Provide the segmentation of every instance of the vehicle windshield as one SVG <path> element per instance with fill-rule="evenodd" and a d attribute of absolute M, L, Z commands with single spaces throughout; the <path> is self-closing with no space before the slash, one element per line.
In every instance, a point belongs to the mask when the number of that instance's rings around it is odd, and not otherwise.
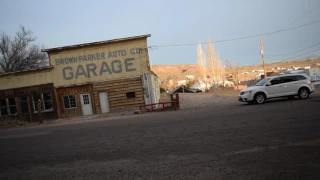
<path fill-rule="evenodd" d="M 266 78 L 261 80 L 256 84 L 254 85 L 256 86 L 262 86 L 267 82 L 271 79 L 270 78 Z"/>

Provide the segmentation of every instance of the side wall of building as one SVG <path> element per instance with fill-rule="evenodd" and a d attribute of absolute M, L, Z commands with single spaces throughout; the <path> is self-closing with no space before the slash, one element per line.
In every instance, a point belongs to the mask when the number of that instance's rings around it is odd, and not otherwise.
<path fill-rule="evenodd" d="M 144 105 L 144 89 L 143 89 L 141 76 L 136 77 L 122 79 L 109 81 L 100 82 L 97 82 L 93 84 L 93 91 L 95 104 L 97 112 L 98 113 L 102 113 L 101 106 L 102 103 L 107 103 L 109 106 L 111 112 L 128 109 L 136 108 L 140 105 Z M 106 93 L 108 102 L 101 102 L 101 101 L 99 93 Z"/>
<path fill-rule="evenodd" d="M 159 103 L 160 97 L 160 87 L 158 78 L 155 74 L 151 73 L 153 74 L 144 74 L 142 78 L 143 80 L 143 86 L 145 90 L 145 95 L 144 93 L 145 100 L 145 104 L 152 104 Z"/>
<path fill-rule="evenodd" d="M 152 85 L 155 98 L 155 103 L 158 103 L 160 100 L 160 95 L 161 97 L 160 90 L 160 84 L 159 79 L 156 75 L 152 74 L 151 77 L 152 75 Z"/>

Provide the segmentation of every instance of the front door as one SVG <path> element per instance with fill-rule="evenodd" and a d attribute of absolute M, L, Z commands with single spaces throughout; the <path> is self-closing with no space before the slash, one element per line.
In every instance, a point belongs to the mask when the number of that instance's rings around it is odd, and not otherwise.
<path fill-rule="evenodd" d="M 108 98 L 108 93 L 106 92 L 100 92 L 99 95 L 100 102 L 101 112 L 104 113 L 110 112 L 110 108 Z"/>
<path fill-rule="evenodd" d="M 266 88 L 265 89 L 268 94 L 268 98 L 276 97 L 281 96 L 283 89 L 282 82 L 280 77 L 276 78 L 270 81 L 271 83 L 271 85 L 270 86 L 266 86 Z"/>
<path fill-rule="evenodd" d="M 92 105 L 90 95 L 89 93 L 85 94 L 80 94 L 81 104 L 83 115 L 89 115 L 93 114 L 92 109 Z"/>

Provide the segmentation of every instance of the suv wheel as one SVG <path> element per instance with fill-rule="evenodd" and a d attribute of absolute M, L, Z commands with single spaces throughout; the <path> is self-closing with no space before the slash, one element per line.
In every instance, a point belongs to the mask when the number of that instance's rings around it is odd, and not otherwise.
<path fill-rule="evenodd" d="M 303 88 L 299 89 L 298 95 L 300 99 L 307 99 L 309 96 L 309 92 L 307 88 Z"/>
<path fill-rule="evenodd" d="M 262 93 L 258 93 L 256 94 L 255 94 L 254 98 L 254 102 L 257 104 L 261 104 L 265 102 L 265 98 L 266 99 L 264 94 Z"/>

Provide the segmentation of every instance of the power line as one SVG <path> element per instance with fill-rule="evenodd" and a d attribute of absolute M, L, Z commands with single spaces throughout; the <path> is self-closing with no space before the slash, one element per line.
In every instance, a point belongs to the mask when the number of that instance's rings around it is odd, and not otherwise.
<path fill-rule="evenodd" d="M 294 23 L 298 21 L 310 13 L 315 9 L 319 7 L 320 5 L 319 3 L 318 5 L 311 9 L 312 10 L 307 11 L 307 13 L 306 13 L 295 20 L 291 22 L 284 26 L 281 30 L 288 27 L 289 26 Z"/>
<path fill-rule="evenodd" d="M 309 47 L 295 51 L 288 53 L 284 54 L 272 55 L 264 55 L 267 56 L 283 56 L 296 53 L 303 51 L 316 46 L 320 44 L 320 43 L 316 43 L 318 44 L 315 44 Z"/>
<path fill-rule="evenodd" d="M 259 34 L 248 36 L 236 38 L 230 39 L 220 40 L 210 42 L 212 43 L 218 43 L 230 41 L 234 41 L 239 40 L 251 38 L 262 36 L 273 34 L 290 30 L 306 26 L 314 24 L 319 23 L 320 21 L 315 21 L 313 22 L 297 26 L 294 27 L 281 30 L 279 30 L 271 32 Z M 165 45 L 161 45 L 155 47 L 165 47 L 182 46 L 194 45 L 201 44 L 206 44 L 207 42 L 205 43 L 195 43 L 179 44 Z"/>
<path fill-rule="evenodd" d="M 292 24 L 298 21 L 309 14 L 310 13 L 315 9 L 319 7 L 320 5 L 319 3 L 318 5 L 311 9 L 301 16 L 289 23 L 279 30 L 284 30 L 282 29 L 286 28 Z M 281 43 L 277 43 L 279 44 L 275 47 L 278 48 L 280 44 Z"/>
<path fill-rule="evenodd" d="M 289 58 L 285 60 L 279 61 L 281 62 L 285 61 L 292 60 L 295 58 L 308 54 L 309 54 L 313 52 L 319 51 L 320 49 L 318 49 L 302 54 L 292 57 Z"/>

